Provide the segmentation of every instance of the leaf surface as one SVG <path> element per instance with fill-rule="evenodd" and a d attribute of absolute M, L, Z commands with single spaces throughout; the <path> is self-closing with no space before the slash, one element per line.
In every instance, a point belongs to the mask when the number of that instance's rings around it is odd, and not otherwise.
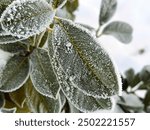
<path fill-rule="evenodd" d="M 112 105 L 112 103 L 110 99 L 109 98 L 105 99 L 103 99 L 95 98 L 84 93 L 77 88 L 72 85 L 71 81 L 70 81 L 68 76 L 64 73 L 61 66 L 57 60 L 56 56 L 56 52 L 52 45 L 52 37 L 53 36 L 49 35 L 49 39 L 48 44 L 49 54 L 51 58 L 52 56 L 52 61 L 54 69 L 57 75 L 60 86 L 61 84 L 61 89 L 66 97 L 70 103 L 81 111 L 84 112 L 93 112 L 99 110 L 107 109 L 111 109 Z"/>
<path fill-rule="evenodd" d="M 58 61 L 62 67 L 63 70 L 66 74 L 69 79 L 68 79 L 72 84 L 74 87 L 78 88 L 85 93 L 92 96 L 97 97 L 108 98 L 106 97 L 114 95 L 120 92 L 121 87 L 119 74 L 117 72 L 112 61 L 109 56 L 106 52 L 99 44 L 96 39 L 91 36 L 91 34 L 81 27 L 75 24 L 74 24 L 70 21 L 60 19 L 58 25 L 55 25 L 53 33 L 53 41 L 52 43 L 54 47 L 54 51 L 56 52 L 56 57 Z"/>
<path fill-rule="evenodd" d="M 55 14 L 54 10 L 53 12 L 52 10 L 48 3 L 44 0 L 15 0 L 10 6 L 6 8 L 1 17 L 1 21 L 2 29 L 3 29 L 7 32 L 13 36 L 21 37 L 25 37 L 26 38 L 33 35 L 38 34 L 46 29 L 51 23 Z"/>
<path fill-rule="evenodd" d="M 4 68 L 0 68 L 0 91 L 5 92 L 11 92 L 16 90 L 20 88 L 26 81 L 29 75 L 30 66 L 28 60 L 28 58 L 17 55 L 14 55 L 14 56 L 10 58 Z"/>
<path fill-rule="evenodd" d="M 111 35 L 118 39 L 120 41 L 124 43 L 127 43 L 131 42 L 132 38 L 133 29 L 132 28 L 129 24 L 122 22 L 118 21 L 114 21 L 116 22 L 113 22 L 107 25 L 104 29 L 102 33 L 103 34 L 107 35 Z"/>
<path fill-rule="evenodd" d="M 31 59 L 32 68 L 32 72 L 30 74 L 31 79 L 33 84 L 37 91 L 43 95 L 47 96 L 51 98 L 57 98 L 57 97 L 59 90 L 59 85 L 57 79 L 57 78 L 54 71 L 52 67 L 51 60 L 46 50 L 38 48 L 34 50 L 30 57 Z"/>
<path fill-rule="evenodd" d="M 117 0 L 102 0 L 100 13 L 99 20 L 99 24 L 100 26 L 104 24 L 110 20 L 116 11 L 117 5 Z"/>
<path fill-rule="evenodd" d="M 26 92 L 27 104 L 31 112 L 38 113 L 55 113 L 60 112 L 60 102 L 59 98 L 55 100 L 51 98 L 44 96 L 37 92 L 33 85 L 32 86 L 32 82 L 30 80 L 25 84 Z"/>

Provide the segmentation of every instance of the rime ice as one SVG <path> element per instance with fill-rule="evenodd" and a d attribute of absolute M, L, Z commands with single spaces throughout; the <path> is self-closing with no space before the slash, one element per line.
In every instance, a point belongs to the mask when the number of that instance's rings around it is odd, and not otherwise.
<path fill-rule="evenodd" d="M 54 10 L 53 12 L 52 10 L 47 2 L 43 0 L 17 0 L 10 4 L 3 13 L 1 17 L 2 21 L 1 23 L 2 27 L 5 31 L 10 33 L 11 35 L 21 37 L 28 37 L 33 35 L 38 34 L 46 29 L 51 23 L 55 14 Z"/>

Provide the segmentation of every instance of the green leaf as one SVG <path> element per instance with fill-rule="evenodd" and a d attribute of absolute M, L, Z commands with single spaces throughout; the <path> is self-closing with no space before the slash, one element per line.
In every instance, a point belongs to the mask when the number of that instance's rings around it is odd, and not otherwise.
<path fill-rule="evenodd" d="M 20 38 L 13 36 L 12 36 L 8 34 L 2 34 L 4 35 L 0 35 L 0 44 L 13 43 L 14 43 L 18 41 L 24 40 L 25 38 L 20 37 Z"/>
<path fill-rule="evenodd" d="M 122 101 L 118 101 L 118 104 L 122 106 L 124 108 L 128 110 L 133 112 L 134 110 L 134 112 L 141 111 L 144 107 L 144 106 L 141 100 L 134 94 L 128 94 L 124 92 L 122 96 L 123 100 Z"/>
<path fill-rule="evenodd" d="M 145 97 L 144 101 L 144 105 L 146 112 L 147 110 L 147 109 L 150 105 L 150 90 L 148 90 Z"/>
<path fill-rule="evenodd" d="M 14 56 L 10 58 L 4 68 L 0 68 L 0 91 L 5 92 L 11 92 L 16 90 L 20 88 L 26 81 L 29 75 L 29 63 L 27 58 L 25 57 L 20 56 L 18 55 L 14 55 Z"/>
<path fill-rule="evenodd" d="M 69 13 L 72 13 L 77 10 L 77 9 L 79 5 L 79 1 L 77 0 L 68 0 L 66 4 L 66 8 Z"/>
<path fill-rule="evenodd" d="M 102 33 L 103 34 L 107 35 L 111 35 L 113 36 L 123 43 L 127 43 L 131 42 L 132 38 L 132 34 L 133 30 L 131 26 L 129 24 L 122 22 L 118 21 L 114 21 L 116 22 L 113 22 L 107 25 L 104 29 Z"/>
<path fill-rule="evenodd" d="M 35 49 L 31 55 L 32 70 L 31 74 L 30 72 L 31 79 L 33 83 L 33 84 L 37 91 L 43 95 L 47 96 L 51 98 L 57 98 L 57 96 L 59 92 L 59 85 L 57 79 L 57 78 L 54 71 L 52 67 L 51 60 L 46 50 L 38 48 L 39 49 Z"/>
<path fill-rule="evenodd" d="M 139 89 L 143 90 L 144 89 L 150 89 L 150 81 L 146 81 L 148 82 L 145 82 L 141 85 Z"/>
<path fill-rule="evenodd" d="M 12 44 L 13 43 L 1 44 L 0 45 L 0 49 L 2 49 L 4 51 L 12 53 L 21 52 L 25 51 L 27 48 L 27 46 L 26 45 L 19 42 L 14 43 Z"/>
<path fill-rule="evenodd" d="M 26 113 L 30 112 L 25 102 L 23 105 L 23 108 L 20 108 L 20 107 L 16 105 L 16 102 L 15 104 L 13 100 L 12 102 L 12 98 L 11 100 L 9 93 L 5 93 L 5 104 L 3 108 L 8 109 L 15 109 L 15 112 L 18 113 Z M 25 94 L 25 91 L 24 92 Z"/>
<path fill-rule="evenodd" d="M 116 11 L 117 5 L 117 0 L 102 0 L 100 12 L 99 21 L 99 25 L 101 26 L 110 20 Z"/>
<path fill-rule="evenodd" d="M 0 110 L 4 105 L 5 101 L 4 98 L 4 94 L 2 93 L 0 93 Z"/>
<path fill-rule="evenodd" d="M 150 83 L 150 65 L 146 65 L 148 66 L 145 66 L 142 70 L 139 75 L 140 79 L 145 82 L 149 81 Z"/>
<path fill-rule="evenodd" d="M 31 112 L 38 113 L 55 113 L 60 112 L 60 102 L 59 98 L 55 100 L 51 98 L 47 97 L 44 96 L 37 92 L 33 86 L 31 81 L 29 80 L 25 85 L 26 90 L 26 94 L 27 102 L 29 108 Z"/>
<path fill-rule="evenodd" d="M 73 87 L 72 83 L 69 80 L 67 83 L 65 77 L 64 79 L 64 83 L 63 81 L 61 85 L 62 89 L 62 90 L 66 96 L 69 102 L 73 105 L 78 109 L 83 112 L 92 112 L 100 110 L 104 110 L 105 109 L 110 110 L 112 108 L 112 104 L 110 98 L 103 99 L 101 98 L 95 98 L 91 96 L 89 96 L 84 93 L 77 88 Z"/>
<path fill-rule="evenodd" d="M 52 5 L 53 9 L 61 8 L 66 4 L 67 0 L 51 0 L 50 3 Z"/>
<path fill-rule="evenodd" d="M 63 71 L 67 74 L 65 75 L 70 79 L 68 79 L 72 84 L 73 86 L 78 88 L 85 93 L 92 96 L 97 97 L 101 97 L 106 98 L 109 96 L 111 96 L 119 93 L 121 88 L 121 80 L 119 75 L 116 70 L 113 63 L 109 56 L 106 52 L 99 44 L 96 39 L 91 36 L 91 34 L 86 31 L 86 30 L 75 24 L 70 21 L 69 21 L 61 19 L 58 21 L 59 25 L 56 24 L 54 27 L 53 36 L 53 41 L 52 43 L 54 47 L 54 49 L 56 53 L 56 57 L 62 67 Z"/>
<path fill-rule="evenodd" d="M 56 52 L 53 47 L 52 44 L 52 37 L 49 33 L 49 39 L 48 44 L 49 54 L 51 58 L 52 56 L 53 66 L 55 71 L 57 75 L 60 86 L 61 84 L 61 89 L 70 103 L 76 107 L 78 109 L 83 112 L 93 112 L 99 110 L 107 109 L 111 109 L 112 105 L 111 100 L 109 98 L 105 99 L 93 98 L 95 97 L 89 96 L 81 91 L 77 88 L 74 87 L 69 79 L 69 78 L 63 71 L 60 64 L 59 63 L 56 58 Z"/>
<path fill-rule="evenodd" d="M 6 9 L 3 13 L 1 17 L 1 23 L 2 27 L 5 31 L 13 36 L 22 37 L 26 38 L 33 35 L 38 34 L 46 29 L 52 22 L 55 13 L 49 5 L 45 0 L 26 0 L 20 1 L 16 0 L 10 5 Z"/>
<path fill-rule="evenodd" d="M 127 80 L 128 84 L 132 84 L 133 81 L 135 76 L 135 73 L 133 69 L 130 69 L 125 72 L 125 76 Z"/>
<path fill-rule="evenodd" d="M 11 99 L 19 108 L 23 108 L 24 107 L 25 99 L 25 90 L 24 89 L 26 88 L 22 87 L 21 88 L 13 92 L 9 93 L 9 95 Z"/>

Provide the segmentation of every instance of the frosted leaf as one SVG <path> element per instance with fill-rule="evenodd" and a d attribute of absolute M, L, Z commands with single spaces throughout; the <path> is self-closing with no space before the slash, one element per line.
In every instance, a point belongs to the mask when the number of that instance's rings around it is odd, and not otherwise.
<path fill-rule="evenodd" d="M 56 53 L 56 57 L 60 64 L 61 64 L 62 68 L 68 77 L 74 87 L 78 88 L 85 93 L 92 96 L 97 97 L 108 98 L 106 97 L 114 95 L 120 92 L 121 88 L 121 80 L 115 66 L 114 65 L 110 57 L 106 52 L 91 35 L 91 34 L 84 29 L 70 21 L 60 19 L 58 22 L 59 25 L 56 24 L 54 27 L 52 43 L 55 49 Z M 71 53 L 66 53 L 68 50 L 67 46 L 71 44 Z"/>
<path fill-rule="evenodd" d="M 59 8 L 61 8 L 66 4 L 67 0 L 50 0 L 50 3 L 54 9 Z"/>
<path fill-rule="evenodd" d="M 117 102 L 119 105 L 126 109 L 131 110 L 139 111 L 143 110 L 144 106 L 143 102 L 141 101 L 139 97 L 134 94 L 131 93 L 129 94 L 125 92 L 122 94 L 122 99 L 121 97 L 122 101 L 120 100 Z"/>
<path fill-rule="evenodd" d="M 131 26 L 129 24 L 122 22 L 118 21 L 114 21 L 116 22 L 113 22 L 107 25 L 104 29 L 102 33 L 106 35 L 111 35 L 118 39 L 120 41 L 124 43 L 127 43 L 131 42 L 132 38 L 132 34 L 133 30 Z"/>
<path fill-rule="evenodd" d="M 61 83 L 62 90 L 71 104 L 72 104 L 81 111 L 84 112 L 92 112 L 105 109 L 110 110 L 112 107 L 112 103 L 110 99 L 110 98 L 103 99 L 101 98 L 95 98 L 91 96 L 89 96 L 84 93 L 77 88 L 73 87 L 72 83 L 69 81 L 67 82 L 65 81 Z"/>
<path fill-rule="evenodd" d="M 16 90 L 20 88 L 26 81 L 29 75 L 29 63 L 27 58 L 25 57 L 20 56 L 16 55 L 14 56 L 8 60 L 7 64 L 5 66 L 2 70 L 1 72 L 0 70 L 0 91 L 5 92 L 11 92 Z"/>
<path fill-rule="evenodd" d="M 111 100 L 109 98 L 105 99 L 94 98 L 94 97 L 86 95 L 86 94 L 81 91 L 77 88 L 75 88 L 72 84 L 70 80 L 69 82 L 69 77 L 67 76 L 66 75 L 63 71 L 60 64 L 59 63 L 56 58 L 56 52 L 55 47 L 52 46 L 52 40 L 51 35 L 49 35 L 48 48 L 50 57 L 52 57 L 52 59 L 53 67 L 57 75 L 58 80 L 60 85 L 61 85 L 61 89 L 64 93 L 69 102 L 72 104 L 81 111 L 84 112 L 93 112 L 98 110 L 107 109 L 111 109 L 112 105 Z"/>
<path fill-rule="evenodd" d="M 31 55 L 32 70 L 32 72 L 30 74 L 32 82 L 37 91 L 43 95 L 48 96 L 48 97 L 56 99 L 57 97 L 57 95 L 59 91 L 59 85 L 57 81 L 56 76 L 52 67 L 51 63 L 51 59 L 50 59 L 46 50 L 38 48 L 39 49 L 35 49 Z"/>
<path fill-rule="evenodd" d="M 0 24 L 0 36 L 6 33 L 2 28 Z"/>
<path fill-rule="evenodd" d="M 11 44 L 13 43 L 1 44 L 0 45 L 0 49 L 4 51 L 12 53 L 21 52 L 25 51 L 27 48 L 28 47 L 24 44 L 19 43 L 21 42 L 14 42 L 16 43 Z"/>
<path fill-rule="evenodd" d="M 61 108 L 60 110 L 60 102 L 59 98 L 55 100 L 51 98 L 47 97 L 44 96 L 37 92 L 36 90 L 33 86 L 30 80 L 24 85 L 26 92 L 26 100 L 28 107 L 29 108 L 31 112 L 38 113 L 55 113 L 60 112 Z"/>
<path fill-rule="evenodd" d="M 3 35 L 1 36 L 0 34 L 0 44 L 12 43 L 26 39 L 22 37 L 21 39 L 21 37 L 19 38 L 14 36 L 8 35 Z"/>
<path fill-rule="evenodd" d="M 99 22 L 100 26 L 109 21 L 112 17 L 116 11 L 117 7 L 117 0 L 102 0 L 100 14 L 99 18 Z"/>
<path fill-rule="evenodd" d="M 4 98 L 4 94 L 2 93 L 0 93 L 0 110 L 3 106 L 5 101 Z"/>
<path fill-rule="evenodd" d="M 45 0 L 16 0 L 10 5 L 9 5 L 3 13 L 1 17 L 1 24 L 3 29 L 7 32 L 13 36 L 21 37 L 25 37 L 26 38 L 33 35 L 38 34 L 46 29 L 52 22 L 55 12 L 53 11 L 52 10 L 49 5 Z"/>

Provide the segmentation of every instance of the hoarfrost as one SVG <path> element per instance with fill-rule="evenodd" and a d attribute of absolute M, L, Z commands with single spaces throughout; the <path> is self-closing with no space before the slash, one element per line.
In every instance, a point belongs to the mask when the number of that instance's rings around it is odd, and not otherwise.
<path fill-rule="evenodd" d="M 96 40 L 91 35 L 88 31 L 81 27 L 67 20 L 59 19 L 60 24 L 59 25 L 55 25 L 53 35 L 53 45 L 56 50 L 57 54 L 56 58 L 60 63 L 62 67 L 62 68 L 68 77 L 75 76 L 75 78 L 69 78 L 72 83 L 72 85 L 88 95 L 89 95 L 100 98 L 106 98 L 115 94 L 119 93 L 121 87 L 120 86 L 120 82 L 121 80 L 119 76 L 118 72 L 116 72 L 116 68 L 113 63 L 111 59 L 104 49 L 100 46 L 98 44 Z M 66 53 L 67 49 L 66 45 L 70 47 L 71 45 L 71 53 Z M 60 44 L 56 46 L 57 41 L 58 37 L 61 37 L 61 44 Z"/>
<path fill-rule="evenodd" d="M 29 63 L 27 58 L 15 55 L 13 57 L 9 58 L 9 59 L 6 64 L 2 69 L 0 73 L 0 91 L 5 92 L 11 92 L 16 90 L 20 88 L 26 81 L 29 75 Z"/>
<path fill-rule="evenodd" d="M 51 64 L 51 61 L 46 50 L 42 49 L 39 49 L 39 48 L 35 50 L 34 51 L 31 55 L 32 71 L 30 74 L 32 82 L 36 90 L 43 95 L 48 96 L 48 97 L 56 99 L 57 95 L 59 91 L 59 85 L 57 81 L 56 77 Z"/>
<path fill-rule="evenodd" d="M 55 14 L 54 10 L 53 12 L 52 10 L 47 2 L 43 0 L 17 0 L 10 4 L 3 13 L 1 17 L 2 22 L 1 23 L 2 27 L 5 31 L 10 33 L 13 36 L 24 37 L 28 37 L 33 35 L 38 34 L 46 29 L 51 23 Z"/>
<path fill-rule="evenodd" d="M 57 59 L 57 55 L 56 46 L 54 46 L 53 47 L 52 42 L 56 41 L 51 36 L 51 35 L 49 36 L 48 47 L 50 57 L 52 57 L 52 61 L 54 70 L 56 72 L 57 76 L 57 78 L 61 87 L 61 89 L 66 97 L 70 103 L 81 111 L 84 112 L 93 112 L 98 110 L 107 109 L 111 109 L 112 105 L 112 103 L 110 99 L 109 98 L 105 99 L 96 98 L 92 96 L 90 96 L 86 94 L 82 91 L 75 87 L 74 86 L 71 81 L 72 80 L 76 77 L 73 75 L 69 77 L 65 74 L 62 68 L 62 67 Z M 56 31 L 55 29 L 54 31 Z M 59 31 L 58 29 L 57 31 Z"/>

